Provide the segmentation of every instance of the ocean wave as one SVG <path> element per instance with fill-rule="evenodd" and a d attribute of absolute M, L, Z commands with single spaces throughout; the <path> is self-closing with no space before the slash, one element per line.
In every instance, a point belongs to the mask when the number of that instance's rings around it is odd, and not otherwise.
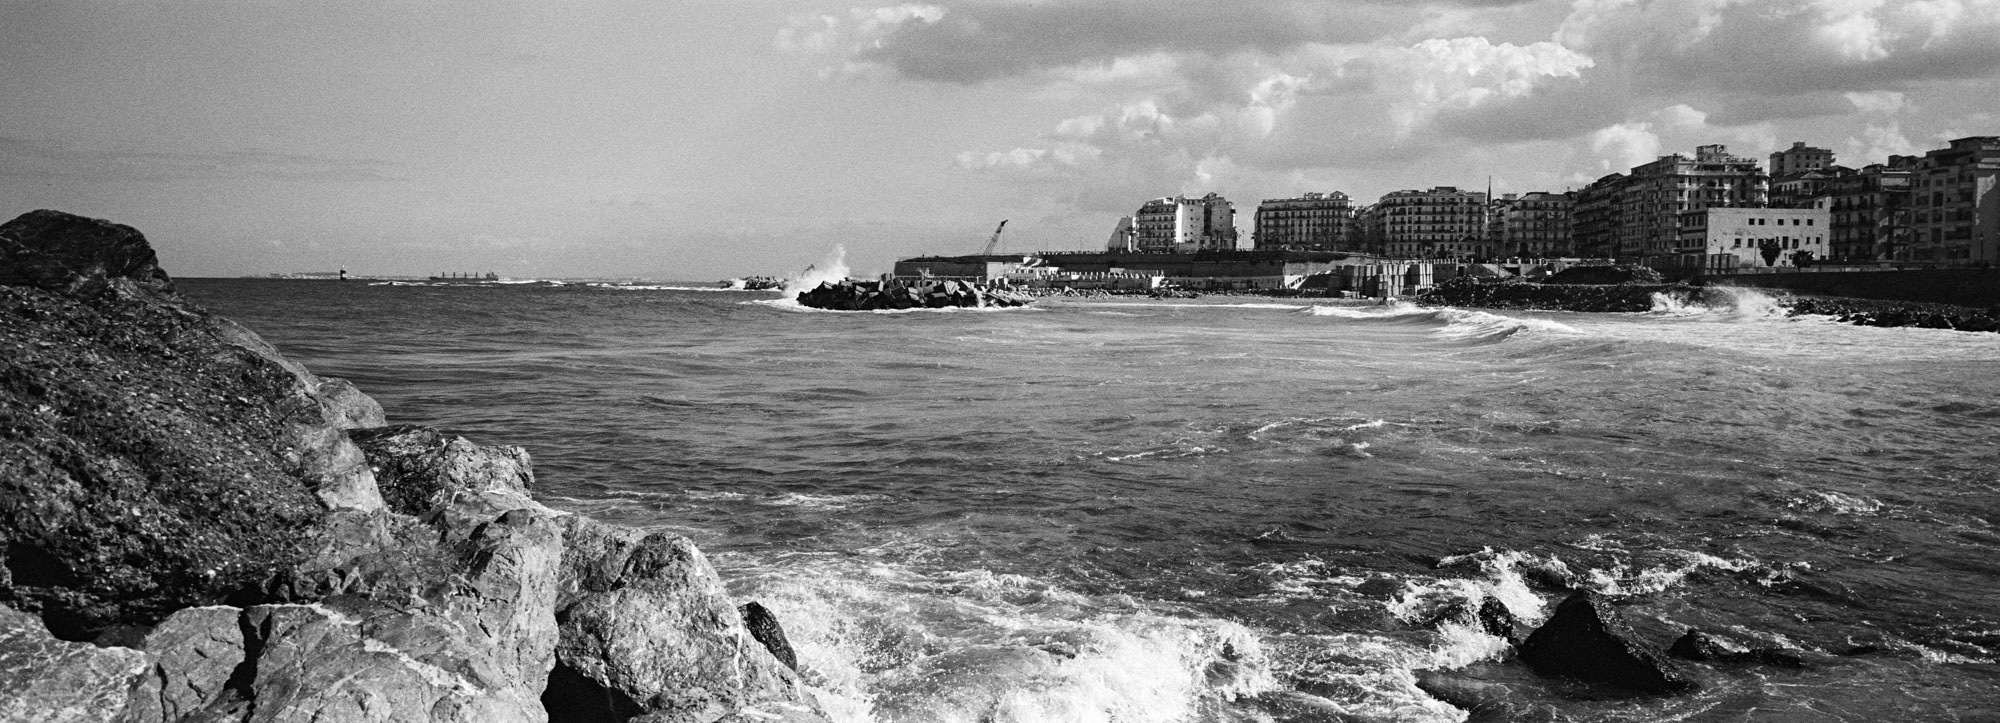
<path fill-rule="evenodd" d="M 1584 333 L 1569 325 L 1549 320 L 1508 316 L 1482 311 L 1446 307 L 1438 308 L 1418 306 L 1407 302 L 1398 301 L 1387 305 L 1367 306 L 1311 306 L 1305 312 L 1311 315 L 1361 321 L 1411 323 L 1432 323 L 1439 326 L 1432 334 L 1444 338 L 1462 341 L 1499 341 L 1524 332 L 1577 336 Z"/>
<path fill-rule="evenodd" d="M 802 676 L 834 719 L 843 723 L 914 721 L 1188 720 L 1227 702 L 1279 687 L 1258 635 L 1239 624 L 1215 619 L 1171 615 L 1138 608 L 1128 596 L 1088 596 L 1031 578 L 983 571 L 928 572 L 887 562 L 841 564 L 823 559 L 793 566 L 762 566 L 730 581 L 733 596 L 758 600 L 778 615 L 799 658 Z"/>
<path fill-rule="evenodd" d="M 1780 300 L 1761 291 L 1748 288 L 1722 286 L 1701 288 L 1694 298 L 1685 300 L 1673 294 L 1657 293 L 1652 294 L 1653 308 L 1648 313 L 1655 316 L 1672 317 L 1695 317 L 1723 321 L 1749 321 L 1787 318 L 1787 308 Z"/>

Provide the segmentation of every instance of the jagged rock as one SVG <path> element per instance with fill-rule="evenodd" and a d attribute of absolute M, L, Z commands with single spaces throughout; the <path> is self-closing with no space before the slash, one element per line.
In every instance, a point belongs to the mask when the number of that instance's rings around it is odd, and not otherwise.
<path fill-rule="evenodd" d="M 1668 654 L 1685 660 L 1739 663 L 1755 663 L 1777 667 L 1806 668 L 1806 662 L 1799 651 L 1773 647 L 1751 648 L 1729 640 L 1698 630 L 1691 629 L 1669 647 Z"/>
<path fill-rule="evenodd" d="M 174 723 L 220 700 L 227 693 L 226 686 L 245 657 L 244 637 L 239 621 L 242 609 L 228 606 L 206 606 L 179 610 L 146 635 L 142 643 L 144 650 L 154 659 L 142 686 L 132 694 L 129 705 L 118 719 L 120 723 Z"/>
<path fill-rule="evenodd" d="M 28 286 L 48 291 L 73 292 L 92 286 L 102 287 L 109 279 L 127 279 L 147 287 L 170 288 L 168 276 L 158 267 L 156 255 L 141 233 L 131 227 L 50 210 L 38 210 L 22 215 L 0 227 L 0 285 Z"/>
<path fill-rule="evenodd" d="M 1617 265 L 1615 266 L 1574 266 L 1555 273 L 1543 280 L 1547 284 L 1605 285 L 1619 284 L 1662 284 L 1664 279 L 1661 273 L 1648 267 L 1633 265 Z"/>
<path fill-rule="evenodd" d="M 349 388 L 270 360 L 276 352 L 239 327 L 222 323 L 174 295 L 136 231 L 98 221 L 38 211 L 1 227 L 12 283 L 0 286 L 0 563 L 0 599 L 40 615 L 57 637 L 83 641 L 114 625 L 152 625 L 179 608 L 253 595 L 272 577 L 303 558 L 319 531 L 323 492 L 340 504 L 367 506 L 373 483 L 323 413 L 365 422 L 368 413 Z M 52 277 L 59 270 L 79 274 L 66 283 Z M 60 293 L 87 287 L 103 293 Z"/>
<path fill-rule="evenodd" d="M 753 709 L 764 714 L 820 719 L 791 671 L 750 635 L 704 556 L 684 537 L 659 533 L 641 535 L 575 516 L 565 517 L 568 560 L 562 588 L 567 603 L 560 611 L 561 640 L 557 650 L 559 676 L 573 676 L 561 695 L 570 706 L 593 699 L 606 705 L 600 716 L 635 707 L 660 720 L 710 722 Z"/>
<path fill-rule="evenodd" d="M 429 429 L 407 426 L 393 426 L 350 433 L 368 457 L 390 510 L 420 518 L 445 533 L 449 540 L 462 539 L 475 525 L 507 511 L 528 506 L 540 507 L 528 494 L 533 485 L 532 462 L 523 448 L 478 446 L 460 437 L 444 435 Z"/>
<path fill-rule="evenodd" d="M 543 691 L 584 690 L 612 721 L 824 721 L 792 671 L 750 632 L 704 557 L 683 537 L 616 528 L 548 509 L 531 499 L 532 466 L 524 449 L 487 447 L 418 427 L 383 428 L 381 407 L 345 382 L 317 377 L 241 327 L 213 317 L 175 295 L 137 232 L 100 221 L 34 216 L 0 228 L 0 253 L 8 254 L 0 300 L 0 603 L 0 642 L 0 720 L 65 718 L 73 708 L 125 723 L 393 720 L 484 721 L 576 720 Z M 37 262 L 52 230 L 72 229 L 74 248 Z M 144 651 L 61 643 L 60 638 L 143 647 Z"/>
<path fill-rule="evenodd" d="M 1685 673 L 1633 633 L 1606 599 L 1594 592 L 1579 590 L 1558 605 L 1553 614 L 1518 647 L 1519 658 L 1539 674 L 1565 677 L 1648 693 L 1675 693 L 1690 690 L 1694 685 Z"/>
<path fill-rule="evenodd" d="M 96 723 L 107 719 L 124 707 L 129 693 L 144 677 L 152 661 L 145 653 L 124 648 L 101 648 L 85 643 L 56 640 L 37 617 L 0 604 L 0 721 L 36 721 L 42 723 Z"/>
<path fill-rule="evenodd" d="M 738 610 L 745 626 L 752 636 L 788 668 L 797 671 L 798 666 L 795 652 L 792 648 L 777 617 L 760 603 L 753 601 L 739 606 Z"/>
<path fill-rule="evenodd" d="M 1012 307 L 1033 303 L 1033 297 L 1013 291 L 953 280 L 899 280 L 886 277 L 882 281 L 858 281 L 851 279 L 824 282 L 820 286 L 801 292 L 796 299 L 801 306 L 831 310 L 862 311 L 920 308 L 975 307 Z"/>

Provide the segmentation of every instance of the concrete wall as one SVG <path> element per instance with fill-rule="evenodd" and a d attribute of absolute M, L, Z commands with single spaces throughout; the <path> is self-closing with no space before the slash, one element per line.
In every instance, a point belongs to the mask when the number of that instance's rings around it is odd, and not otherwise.
<path fill-rule="evenodd" d="M 2000 304 L 2000 269 L 1952 269 L 1815 272 L 1810 268 L 1773 273 L 1714 275 L 1702 277 L 1702 283 L 1710 285 L 1730 285 L 1787 290 L 1804 293 L 1872 299 L 1942 303 L 1984 308 Z"/>

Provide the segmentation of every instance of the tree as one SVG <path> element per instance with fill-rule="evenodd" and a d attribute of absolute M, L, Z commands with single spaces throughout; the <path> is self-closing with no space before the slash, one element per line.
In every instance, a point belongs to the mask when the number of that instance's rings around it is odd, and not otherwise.
<path fill-rule="evenodd" d="M 1782 248 L 1776 240 L 1772 239 L 1761 239 L 1758 244 L 1761 256 L 1767 266 L 1775 266 L 1776 261 L 1782 253 Z"/>

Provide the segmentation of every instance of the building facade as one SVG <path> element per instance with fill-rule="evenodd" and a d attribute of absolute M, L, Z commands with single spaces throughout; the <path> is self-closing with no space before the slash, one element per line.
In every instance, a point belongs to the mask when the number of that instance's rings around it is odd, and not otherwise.
<path fill-rule="evenodd" d="M 1254 218 L 1253 245 L 1257 250 L 1295 250 L 1318 251 L 1352 250 L 1351 232 L 1354 216 L 1348 195 L 1339 192 L 1325 193 L 1310 192 L 1298 198 L 1264 200 L 1259 205 Z"/>
<path fill-rule="evenodd" d="M 1699 266 L 1712 271 L 1736 269 L 1802 266 L 1825 260 L 1829 254 L 1829 210 L 1823 207 L 1806 209 L 1750 208 L 1710 208 L 1686 211 L 1680 215 L 1679 229 L 1682 267 Z"/>
<path fill-rule="evenodd" d="M 1917 164 L 1912 176 L 1911 225 L 1909 260 L 1961 264 L 2000 263 L 2000 187 L 2000 136 L 1962 138 L 1951 141 L 1948 148 L 1930 151 Z"/>
<path fill-rule="evenodd" d="M 1831 215 L 1830 258 L 1835 261 L 1909 260 L 1911 179 L 1917 158 L 1913 156 L 1890 156 L 1887 164 L 1872 164 L 1857 171 L 1837 176 L 1828 187 Z"/>
<path fill-rule="evenodd" d="M 1805 174 L 1811 171 L 1827 169 L 1834 166 L 1834 154 L 1830 149 L 1807 147 L 1803 141 L 1793 142 L 1792 148 L 1770 154 L 1769 175 L 1774 178 Z"/>
<path fill-rule="evenodd" d="M 1486 258 L 1496 255 L 1487 235 L 1487 195 L 1482 192 L 1466 191 L 1446 186 L 1423 191 L 1410 190 L 1398 191 L 1385 196 L 1375 205 L 1374 212 L 1381 227 L 1382 254 L 1396 258 Z"/>
<path fill-rule="evenodd" d="M 1201 198 L 1190 199 L 1183 196 L 1163 197 L 1146 202 L 1133 217 L 1133 250 L 1143 252 L 1184 252 L 1214 250 L 1235 250 L 1237 240 L 1233 208 L 1227 200 L 1213 192 Z"/>
<path fill-rule="evenodd" d="M 1622 225 L 1622 199 L 1628 177 L 1622 173 L 1615 173 L 1600 178 L 1576 192 L 1572 218 L 1572 235 L 1577 254 L 1582 257 L 1607 258 L 1616 256 L 1619 236 Z"/>
<path fill-rule="evenodd" d="M 1692 250 L 1683 248 L 1678 226 L 1684 212 L 1716 207 L 1729 208 L 1764 207 L 1768 200 L 1768 178 L 1754 159 L 1731 156 L 1722 144 L 1698 146 L 1694 159 L 1676 153 L 1630 170 L 1619 201 L 1621 214 L 1616 254 L 1625 258 L 1672 255 Z"/>
<path fill-rule="evenodd" d="M 1497 255 L 1525 258 L 1556 258 L 1577 256 L 1572 229 L 1575 194 L 1538 191 L 1520 195 L 1509 194 L 1491 204 L 1489 234 Z"/>

